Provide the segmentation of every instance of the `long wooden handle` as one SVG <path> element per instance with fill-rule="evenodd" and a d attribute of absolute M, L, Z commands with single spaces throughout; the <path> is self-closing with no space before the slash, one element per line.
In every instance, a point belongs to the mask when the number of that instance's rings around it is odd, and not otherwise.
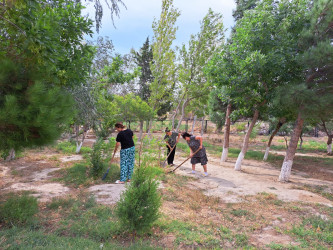
<path fill-rule="evenodd" d="M 178 166 L 169 172 L 169 173 L 173 172 L 181 166 L 189 159 L 195 155 L 195 154 L 201 150 L 199 147 L 198 151 L 197 149 L 192 156 L 190 156 L 185 160 Z"/>
<path fill-rule="evenodd" d="M 168 157 L 169 157 L 176 146 L 178 142 L 176 142 L 176 143 L 172 148 L 166 158 L 163 162 L 163 164 L 167 161 Z"/>

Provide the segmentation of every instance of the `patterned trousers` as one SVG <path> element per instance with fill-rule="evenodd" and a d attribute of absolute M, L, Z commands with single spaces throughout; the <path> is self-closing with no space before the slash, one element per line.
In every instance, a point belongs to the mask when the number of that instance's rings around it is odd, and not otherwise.
<path fill-rule="evenodd" d="M 124 182 L 131 179 L 134 168 L 135 152 L 135 146 L 133 146 L 133 147 L 125 149 L 121 149 L 120 152 L 120 181 L 122 181 Z"/>

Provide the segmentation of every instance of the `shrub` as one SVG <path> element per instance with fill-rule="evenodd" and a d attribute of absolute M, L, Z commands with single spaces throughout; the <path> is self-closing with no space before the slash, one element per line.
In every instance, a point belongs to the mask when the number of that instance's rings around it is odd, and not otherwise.
<path fill-rule="evenodd" d="M 29 194 L 24 194 L 20 196 L 13 194 L 9 199 L 0 206 L 0 220 L 6 223 L 17 224 L 23 224 L 31 221 L 33 217 L 38 211 L 38 205 L 37 198 L 27 195 Z"/>
<path fill-rule="evenodd" d="M 98 139 L 94 145 L 91 154 L 91 166 L 92 164 L 91 172 L 92 176 L 96 177 L 101 175 L 103 171 L 106 167 L 106 164 L 103 159 L 103 145 L 104 143 L 102 139 Z"/>
<path fill-rule="evenodd" d="M 157 190 L 158 183 L 149 172 L 149 167 L 139 167 L 135 172 L 132 181 L 125 192 L 121 196 L 120 200 L 117 205 L 116 209 L 116 213 L 118 216 L 123 227 L 130 231 L 135 231 L 141 233 L 148 231 L 151 227 L 154 222 L 158 219 L 159 215 L 159 209 L 161 205 L 161 199 L 160 195 Z"/>

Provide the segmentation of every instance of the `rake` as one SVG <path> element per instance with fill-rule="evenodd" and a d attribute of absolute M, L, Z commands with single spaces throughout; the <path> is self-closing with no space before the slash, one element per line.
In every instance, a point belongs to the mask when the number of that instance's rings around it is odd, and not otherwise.
<path fill-rule="evenodd" d="M 200 147 L 198 150 L 196 150 L 192 156 L 190 156 L 182 162 L 182 163 L 172 170 L 167 173 L 171 173 L 175 172 L 175 170 L 179 168 L 181 166 L 188 160 L 192 157 L 198 152 L 200 151 Z"/>
<path fill-rule="evenodd" d="M 102 178 L 102 180 L 106 180 L 105 179 L 107 176 L 109 172 L 111 166 L 111 162 L 113 161 L 115 155 L 115 151 L 110 161 L 110 166 L 105 173 Z"/>
<path fill-rule="evenodd" d="M 166 166 L 166 162 L 168 158 L 171 154 L 176 146 L 178 142 L 176 142 L 176 143 L 172 148 L 166 158 L 163 162 L 162 164 L 161 162 L 161 166 L 164 167 Z"/>

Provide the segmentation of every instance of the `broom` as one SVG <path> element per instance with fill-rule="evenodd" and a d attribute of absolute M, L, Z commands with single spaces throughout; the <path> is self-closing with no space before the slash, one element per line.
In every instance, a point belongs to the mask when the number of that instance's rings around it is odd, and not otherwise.
<path fill-rule="evenodd" d="M 115 155 L 115 151 L 110 161 L 110 166 L 105 173 L 102 178 L 103 181 L 107 176 L 109 172 L 111 166 L 111 162 L 113 161 Z"/>

